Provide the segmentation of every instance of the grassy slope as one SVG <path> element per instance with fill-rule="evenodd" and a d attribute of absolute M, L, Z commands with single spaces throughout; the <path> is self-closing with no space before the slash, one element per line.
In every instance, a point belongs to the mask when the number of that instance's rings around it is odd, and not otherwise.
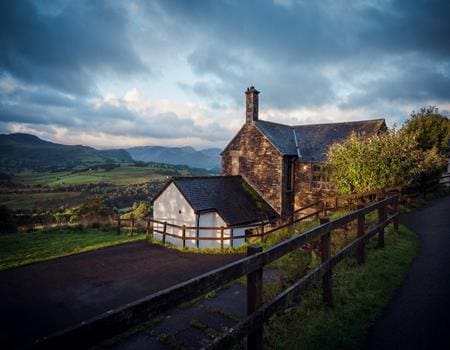
<path fill-rule="evenodd" d="M 375 249 L 372 244 L 369 248 L 366 263 L 359 267 L 353 259 L 347 259 L 334 270 L 334 308 L 325 307 L 322 301 L 320 288 L 313 288 L 303 295 L 301 304 L 273 318 L 265 328 L 265 340 L 267 348 L 298 349 L 359 349 L 363 344 L 369 328 L 380 315 L 396 289 L 402 282 L 418 249 L 419 242 L 417 236 L 406 228 L 401 226 L 400 235 L 390 231 L 386 236 L 385 249 Z"/>
<path fill-rule="evenodd" d="M 4 194 L 0 194 L 0 203 L 10 208 L 19 209 L 32 209 L 38 207 L 52 208 L 61 206 L 69 203 L 73 205 L 81 204 L 86 198 L 86 193 L 78 192 L 43 192 L 41 193 L 22 193 Z"/>
<path fill-rule="evenodd" d="M 65 171 L 61 172 L 24 172 L 16 174 L 16 179 L 19 181 L 29 185 L 46 185 L 51 187 L 64 185 L 79 184 L 96 184 L 101 182 L 114 184 L 115 185 L 124 185 L 144 183 L 156 179 L 162 179 L 163 175 L 158 174 L 158 170 L 151 166 L 145 167 L 122 166 L 109 171 L 101 170 L 96 170 L 74 173 Z"/>
<path fill-rule="evenodd" d="M 41 231 L 30 233 L 4 236 L 0 237 L 0 270 L 3 270 L 35 262 L 42 261 L 92 250 L 100 248 L 144 239 L 145 235 L 128 236 L 125 234 L 117 235 L 115 231 L 104 231 L 96 229 L 85 229 L 78 231 L 74 229 L 57 229 L 53 230 Z"/>

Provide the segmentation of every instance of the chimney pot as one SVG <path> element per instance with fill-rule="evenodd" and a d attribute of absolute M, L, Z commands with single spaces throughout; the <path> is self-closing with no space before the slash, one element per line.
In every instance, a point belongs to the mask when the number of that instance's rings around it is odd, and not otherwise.
<path fill-rule="evenodd" d="M 253 123 L 253 121 L 257 121 L 258 119 L 258 109 L 259 101 L 258 97 L 259 91 L 258 91 L 253 87 L 255 86 L 249 86 L 245 92 L 246 96 L 246 123 Z"/>

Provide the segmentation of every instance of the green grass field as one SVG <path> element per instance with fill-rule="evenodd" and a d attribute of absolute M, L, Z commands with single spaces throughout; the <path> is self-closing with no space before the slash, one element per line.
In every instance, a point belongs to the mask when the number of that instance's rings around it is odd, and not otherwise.
<path fill-rule="evenodd" d="M 81 184 L 88 184 L 109 183 L 120 186 L 124 185 L 137 184 L 143 183 L 154 180 L 162 180 L 166 176 L 159 173 L 157 168 L 150 166 L 143 167 L 127 166 L 121 166 L 108 171 L 101 169 L 89 170 L 81 172 L 72 172 L 68 171 L 54 172 L 22 172 L 15 175 L 15 180 L 28 185 L 44 185 L 52 187 Z"/>
<path fill-rule="evenodd" d="M 88 229 L 78 230 L 70 228 L 68 229 L 63 229 L 41 230 L 36 232 L 2 236 L 0 238 L 0 270 L 3 270 L 36 262 L 43 261 L 74 254 L 134 241 L 143 240 L 146 236 L 142 234 L 130 236 L 123 233 L 119 235 L 113 230 L 105 231 L 98 229 Z"/>
<path fill-rule="evenodd" d="M 83 203 L 86 197 L 86 193 L 78 192 L 46 192 L 42 193 L 26 193 L 4 194 L 0 194 L 0 203 L 10 208 L 19 209 L 48 208 L 52 208 L 59 207 L 65 204 L 76 205 Z"/>
<path fill-rule="evenodd" d="M 417 252 L 419 244 L 418 236 L 404 226 L 400 226 L 399 233 L 393 232 L 390 227 L 385 238 L 385 247 L 381 249 L 376 248 L 373 240 L 369 246 L 365 265 L 359 266 L 353 258 L 347 259 L 334 269 L 333 286 L 333 298 L 334 306 L 331 308 L 323 304 L 320 286 L 316 288 L 312 288 L 306 293 L 302 295 L 301 303 L 274 317 L 265 325 L 265 338 L 266 348 L 319 350 L 344 349 L 359 349 L 363 347 L 368 330 L 380 315 L 396 289 L 403 281 Z M 286 260 L 284 268 L 293 270 L 296 266 L 291 266 L 294 261 Z"/>

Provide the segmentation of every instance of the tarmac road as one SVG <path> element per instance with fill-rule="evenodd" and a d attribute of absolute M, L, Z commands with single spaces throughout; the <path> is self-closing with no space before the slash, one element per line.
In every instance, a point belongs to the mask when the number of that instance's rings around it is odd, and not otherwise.
<path fill-rule="evenodd" d="M 125 244 L 12 269 L 0 272 L 0 349 L 22 348 L 30 344 L 36 339 L 56 332 L 100 314 L 216 268 L 241 257 L 240 254 L 219 255 L 186 253 L 143 242 Z"/>
<path fill-rule="evenodd" d="M 450 195 L 434 202 L 429 206 L 417 212 L 406 214 L 401 218 L 401 222 L 417 233 L 421 240 L 421 246 L 419 252 L 405 281 L 387 307 L 382 316 L 370 331 L 366 348 L 370 350 L 391 349 L 425 349 L 429 350 L 440 349 L 450 349 Z"/>

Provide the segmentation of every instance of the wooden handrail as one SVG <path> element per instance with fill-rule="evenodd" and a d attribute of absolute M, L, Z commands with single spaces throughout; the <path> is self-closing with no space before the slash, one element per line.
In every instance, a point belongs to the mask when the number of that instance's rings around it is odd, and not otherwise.
<path fill-rule="evenodd" d="M 121 333 L 133 326 L 146 321 L 180 304 L 193 299 L 213 290 L 245 275 L 251 274 L 285 255 L 341 226 L 345 225 L 363 215 L 395 203 L 400 195 L 395 195 L 357 210 L 342 217 L 322 224 L 305 232 L 294 236 L 273 246 L 265 251 L 238 260 L 199 276 L 143 298 L 137 301 L 107 312 L 75 326 L 40 340 L 35 344 L 36 348 L 56 348 L 61 347 L 73 349 L 84 348 L 95 344 L 114 335 Z M 283 292 L 273 300 L 264 305 L 224 335 L 215 340 L 210 349 L 223 349 L 250 333 L 281 308 L 289 297 L 298 293 L 312 280 L 327 272 L 361 243 L 380 231 L 398 217 L 396 212 L 393 216 L 386 217 L 368 232 L 356 239 L 334 256 L 325 261 L 307 275 Z"/>

